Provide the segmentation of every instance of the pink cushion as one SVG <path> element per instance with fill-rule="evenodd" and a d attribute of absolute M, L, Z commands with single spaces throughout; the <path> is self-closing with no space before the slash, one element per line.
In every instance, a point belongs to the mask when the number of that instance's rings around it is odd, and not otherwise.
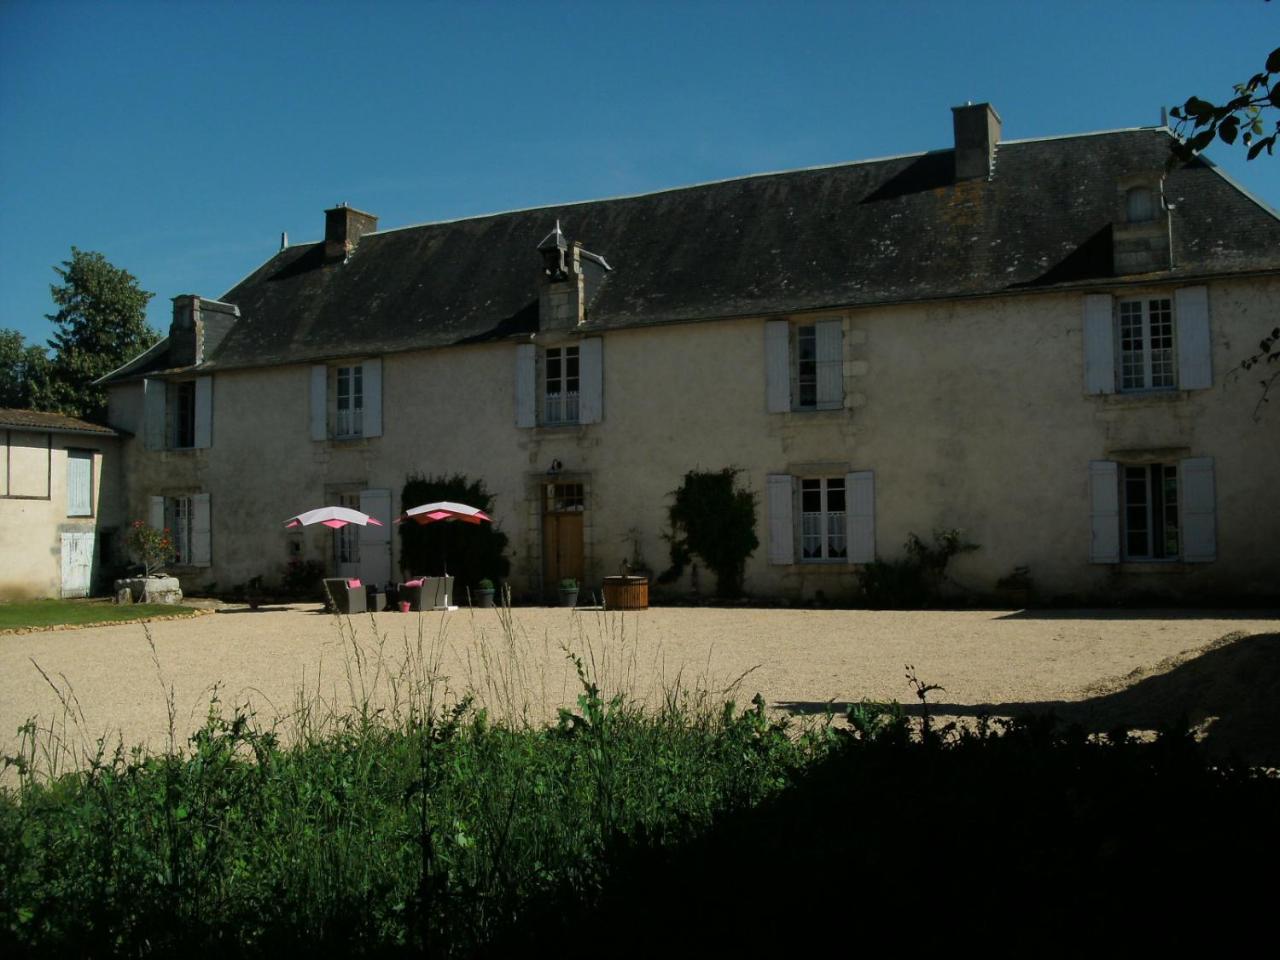
<path fill-rule="evenodd" d="M 349 587 L 354 589 L 362 586 L 360 579 L 356 578 L 352 578 L 347 581 Z"/>
<path fill-rule="evenodd" d="M 414 580 L 406 581 L 403 586 L 410 587 L 421 587 L 423 584 L 423 580 L 420 578 Z"/>

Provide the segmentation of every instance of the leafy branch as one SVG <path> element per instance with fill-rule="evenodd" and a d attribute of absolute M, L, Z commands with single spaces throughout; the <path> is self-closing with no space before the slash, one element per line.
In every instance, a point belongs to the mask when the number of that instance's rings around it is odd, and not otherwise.
<path fill-rule="evenodd" d="M 1269 135 L 1264 135 L 1268 126 L 1263 116 L 1263 110 L 1280 109 L 1280 81 L 1272 82 L 1273 76 L 1280 74 L 1280 47 L 1269 54 L 1262 72 L 1255 74 L 1247 82 L 1234 85 L 1236 95 L 1225 103 L 1215 104 L 1193 95 L 1180 107 L 1173 107 L 1169 113 L 1177 122 L 1173 128 L 1178 140 L 1173 147 L 1173 155 L 1177 160 L 1188 161 L 1208 147 L 1216 137 L 1230 145 L 1238 139 L 1248 148 L 1247 159 L 1252 161 L 1265 149 L 1269 156 L 1273 155 L 1277 139 L 1280 134 L 1280 119 L 1276 119 Z"/>

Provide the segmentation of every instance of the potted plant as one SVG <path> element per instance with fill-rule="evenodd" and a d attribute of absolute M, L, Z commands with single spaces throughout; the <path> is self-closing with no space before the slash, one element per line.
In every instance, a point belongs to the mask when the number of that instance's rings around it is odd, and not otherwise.
<path fill-rule="evenodd" d="M 578 582 L 573 578 L 565 578 L 560 581 L 559 588 L 559 594 L 560 606 L 565 607 L 575 607 L 577 604 L 579 589 Z"/>
<path fill-rule="evenodd" d="M 494 605 L 494 585 L 492 580 L 486 578 L 479 581 L 476 587 L 472 592 L 473 605 L 480 608 L 492 608 Z"/>

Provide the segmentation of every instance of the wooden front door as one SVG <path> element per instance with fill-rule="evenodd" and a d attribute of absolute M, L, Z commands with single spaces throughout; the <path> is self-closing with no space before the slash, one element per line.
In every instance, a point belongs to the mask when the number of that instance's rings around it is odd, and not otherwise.
<path fill-rule="evenodd" d="M 572 578 L 581 585 L 584 576 L 583 511 L 583 488 L 581 483 L 553 483 L 547 485 L 543 524 L 543 554 L 544 594 L 549 598 L 556 597 L 562 580 Z"/>

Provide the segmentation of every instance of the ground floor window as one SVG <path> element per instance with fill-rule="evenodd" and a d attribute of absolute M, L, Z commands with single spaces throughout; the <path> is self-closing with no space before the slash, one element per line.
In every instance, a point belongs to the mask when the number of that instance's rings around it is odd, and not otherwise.
<path fill-rule="evenodd" d="M 192 498 L 188 496 L 168 498 L 166 505 L 166 526 L 170 531 L 174 546 L 175 555 L 174 564 L 185 565 L 192 563 L 192 523 L 193 517 Z"/>
<path fill-rule="evenodd" d="M 355 524 L 349 524 L 335 530 L 333 539 L 336 562 L 340 564 L 358 564 L 360 560 L 359 551 L 359 532 L 361 527 Z M 360 511 L 360 494 L 356 493 L 343 493 L 338 496 L 338 505 L 344 507 Z"/>
<path fill-rule="evenodd" d="M 1176 464 L 1147 464 L 1139 466 L 1123 466 L 1122 471 L 1122 513 L 1124 525 L 1125 558 L 1133 560 L 1177 559 L 1180 551 L 1178 468 Z"/>
<path fill-rule="evenodd" d="M 846 494 L 844 477 L 825 477 L 821 478 L 802 478 L 800 482 L 801 520 L 801 559 L 807 561 L 845 559 L 847 555 Z"/>

